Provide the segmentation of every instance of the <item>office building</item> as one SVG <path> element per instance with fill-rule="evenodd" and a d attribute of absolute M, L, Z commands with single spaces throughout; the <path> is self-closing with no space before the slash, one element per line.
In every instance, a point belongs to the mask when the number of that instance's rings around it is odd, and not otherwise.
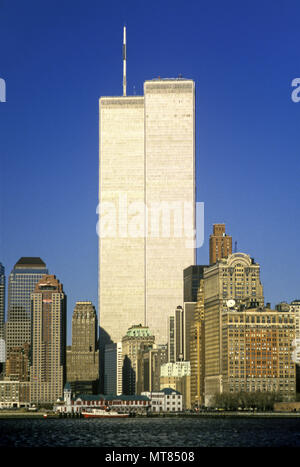
<path fill-rule="evenodd" d="M 62 396 L 66 377 L 66 296 L 63 291 L 63 286 L 54 275 L 45 275 L 36 285 L 34 291 L 31 295 L 32 305 L 32 329 L 31 352 L 30 382 L 31 390 L 31 402 L 36 403 L 52 403 Z"/>
<path fill-rule="evenodd" d="M 160 384 L 161 366 L 167 362 L 167 354 L 165 350 L 165 346 L 159 346 L 155 344 L 142 344 L 139 350 L 138 354 L 137 371 L 138 375 L 137 382 L 137 393 L 140 394 L 145 391 L 160 391 Z"/>
<path fill-rule="evenodd" d="M 5 327 L 6 353 L 8 358 L 10 349 L 14 347 L 21 347 L 26 343 L 30 344 L 31 336 L 31 294 L 34 290 L 36 285 L 43 276 L 48 273 L 45 263 L 38 257 L 22 257 L 15 265 L 9 276 L 8 285 L 8 297 L 7 320 Z"/>
<path fill-rule="evenodd" d="M 219 260 L 223 258 L 227 258 L 228 256 L 232 254 L 232 237 L 227 235 L 225 232 L 225 224 L 213 224 L 213 234 L 210 235 L 209 243 L 209 247 L 210 265 L 214 264 Z"/>
<path fill-rule="evenodd" d="M 234 253 L 226 259 L 221 259 L 217 262 L 204 270 L 204 282 L 205 300 L 204 304 L 205 314 L 205 397 L 208 398 L 213 394 L 223 392 L 223 380 L 222 357 L 223 353 L 222 340 L 223 312 L 224 303 L 231 303 L 232 300 L 247 300 L 245 306 L 250 306 L 255 307 L 264 306 L 263 288 L 260 279 L 260 266 L 249 255 L 242 253 Z"/>
<path fill-rule="evenodd" d="M 192 265 L 187 268 L 183 271 L 184 289 L 184 302 L 197 302 L 198 298 L 198 291 L 200 282 L 203 277 L 204 272 L 204 268 L 208 267 L 208 265 Z"/>
<path fill-rule="evenodd" d="M 137 394 L 138 388 L 138 359 L 140 350 L 146 346 L 150 347 L 154 344 L 155 338 L 148 327 L 140 325 L 136 325 L 130 327 L 122 340 L 123 368 L 123 393 L 128 395 Z"/>
<path fill-rule="evenodd" d="M 290 312 L 294 314 L 295 322 L 295 340 L 293 344 L 293 360 L 296 365 L 296 392 L 299 393 L 300 391 L 300 300 L 295 298 L 290 304 L 286 302 L 282 302 L 276 305 L 275 309 L 280 312 Z"/>
<path fill-rule="evenodd" d="M 194 311 L 194 318 L 190 330 L 190 355 L 191 377 L 191 403 L 192 407 L 199 407 L 204 405 L 204 400 L 205 362 L 205 325 L 204 302 L 204 279 L 201 279 L 198 290 L 197 300 Z"/>
<path fill-rule="evenodd" d="M 73 313 L 72 320 L 72 344 L 71 349 L 67 349 L 67 380 L 71 385 L 73 393 L 85 393 L 90 394 L 97 393 L 99 380 L 99 360 L 98 339 L 97 335 L 98 327 L 97 313 L 91 301 L 81 301 L 76 303 Z"/>
<path fill-rule="evenodd" d="M 101 334 L 100 345 L 121 341 L 129 326 L 138 323 L 148 326 L 156 337 L 158 344 L 166 344 L 168 339 L 167 330 L 167 319 L 170 313 L 179 303 L 183 303 L 182 270 L 195 262 L 194 234 L 195 225 L 195 85 L 191 79 L 158 79 L 144 82 L 144 94 L 140 96 L 130 96 L 100 97 L 100 150 L 100 165 L 99 204 L 102 214 L 98 225 L 99 241 L 99 306 Z"/>
<path fill-rule="evenodd" d="M 184 303 L 184 306 L 179 306 L 174 310 L 174 314 L 169 317 L 168 334 L 168 356 L 169 362 L 188 361 L 190 356 L 190 329 L 194 314 L 195 303 L 191 303 L 187 302 L 189 303 Z"/>
<path fill-rule="evenodd" d="M 183 327 L 184 323 L 183 314 L 183 310 L 182 306 L 177 306 L 173 314 L 169 316 L 168 331 L 168 361 L 170 362 L 183 361 Z"/>
<path fill-rule="evenodd" d="M 237 301 L 235 305 L 224 303 L 221 335 L 222 343 L 222 360 L 221 364 L 222 376 L 222 392 L 231 393 L 243 391 L 250 392 L 274 392 L 280 394 L 283 400 L 294 400 L 296 393 L 296 374 L 295 363 L 292 358 L 293 350 L 293 341 L 295 337 L 295 318 L 293 312 L 279 312 L 266 307 L 254 308 L 245 308 L 242 301 Z"/>
<path fill-rule="evenodd" d="M 5 372 L 6 376 L 6 380 L 24 382 L 28 382 L 30 378 L 30 345 L 25 342 L 23 346 L 17 347 L 12 347 L 7 358 L 6 363 L 6 367 Z"/>
<path fill-rule="evenodd" d="M 4 365 L 6 359 L 5 344 L 5 269 L 1 262 L 0 264 L 0 374 L 2 373 L 3 367 L 3 363 Z"/>
<path fill-rule="evenodd" d="M 123 364 L 122 343 L 122 342 L 109 344 L 105 346 L 104 369 L 104 394 L 108 395 L 111 394 L 121 395 L 123 392 Z"/>

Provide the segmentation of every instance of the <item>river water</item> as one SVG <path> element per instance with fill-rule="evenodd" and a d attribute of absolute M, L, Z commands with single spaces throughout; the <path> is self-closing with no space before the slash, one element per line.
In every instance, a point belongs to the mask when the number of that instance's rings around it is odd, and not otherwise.
<path fill-rule="evenodd" d="M 96 419 L 0 419 L 0 447 L 6 447 L 148 447 L 289 447 L 300 447 L 300 418 L 210 418 L 195 417 L 179 418 L 167 417 L 163 418 L 140 418 L 108 420 Z"/>

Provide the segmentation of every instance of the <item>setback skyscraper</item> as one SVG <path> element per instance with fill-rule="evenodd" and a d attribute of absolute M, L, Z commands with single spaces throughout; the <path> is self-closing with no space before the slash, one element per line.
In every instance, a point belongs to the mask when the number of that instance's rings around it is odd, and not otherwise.
<path fill-rule="evenodd" d="M 64 293 L 62 284 L 58 281 L 54 275 L 46 275 L 36 284 L 34 292 L 31 294 L 32 306 L 32 331 L 31 354 L 30 380 L 31 402 L 38 403 L 51 403 L 56 402 L 58 398 L 62 396 L 65 382 L 66 352 L 66 297 Z"/>
<path fill-rule="evenodd" d="M 99 376 L 99 356 L 97 334 L 98 326 L 97 313 L 91 301 L 81 301 L 76 303 L 73 314 L 72 321 L 72 346 L 70 350 L 67 350 L 67 380 L 71 385 L 72 390 L 76 393 L 97 393 Z"/>

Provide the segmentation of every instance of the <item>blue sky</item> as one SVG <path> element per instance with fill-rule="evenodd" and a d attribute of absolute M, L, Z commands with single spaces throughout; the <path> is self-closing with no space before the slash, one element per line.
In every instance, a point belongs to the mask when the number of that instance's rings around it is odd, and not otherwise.
<path fill-rule="evenodd" d="M 101 95 L 122 95 L 122 28 L 127 25 L 127 94 L 143 94 L 143 81 L 157 77 L 176 77 L 180 74 L 196 82 L 197 200 L 205 203 L 205 243 L 198 253 L 198 264 L 208 264 L 208 241 L 213 223 L 224 222 L 239 250 L 251 255 L 260 265 L 266 300 L 274 306 L 281 301 L 299 298 L 299 233 L 300 229 L 299 158 L 300 103 L 291 101 L 291 81 L 299 76 L 300 3 L 295 1 L 183 1 L 171 0 L 146 2 L 140 1 L 50 0 L 0 0 L 0 78 L 6 79 L 7 101 L 0 104 L 0 235 L 0 259 L 8 274 L 20 256 L 40 256 L 63 284 L 68 300 L 69 344 L 72 313 L 76 300 L 91 300 L 97 308 L 97 257 L 96 212 L 98 192 L 98 99 Z"/>

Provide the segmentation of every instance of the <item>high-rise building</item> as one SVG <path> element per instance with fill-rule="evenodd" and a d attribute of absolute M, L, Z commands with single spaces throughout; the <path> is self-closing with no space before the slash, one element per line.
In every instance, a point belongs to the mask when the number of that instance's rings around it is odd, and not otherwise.
<path fill-rule="evenodd" d="M 185 302 L 183 307 L 178 305 L 175 310 L 173 315 L 169 316 L 168 335 L 168 358 L 169 362 L 188 361 L 190 356 L 190 329 L 193 319 L 194 314 L 195 302 Z"/>
<path fill-rule="evenodd" d="M 32 329 L 31 352 L 30 382 L 31 392 L 31 402 L 38 403 L 51 403 L 56 402 L 58 398 L 62 396 L 66 377 L 66 296 L 63 291 L 63 286 L 54 275 L 44 275 L 42 279 L 36 284 L 34 291 L 31 295 L 32 305 Z"/>
<path fill-rule="evenodd" d="M 30 346 L 28 343 L 24 343 L 22 347 L 12 347 L 10 350 L 9 355 L 6 361 L 6 367 L 5 372 L 7 380 L 23 382 L 28 382 L 30 377 L 29 367 L 30 363 Z"/>
<path fill-rule="evenodd" d="M 199 284 L 197 300 L 194 310 L 194 317 L 190 329 L 190 355 L 191 377 L 191 402 L 192 406 L 197 407 L 204 405 L 204 392 L 205 370 L 205 336 L 204 294 L 204 279 L 201 279 Z"/>
<path fill-rule="evenodd" d="M 1 262 L 0 265 L 0 373 L 1 375 L 3 364 L 6 359 L 4 332 L 5 314 L 5 269 Z"/>
<path fill-rule="evenodd" d="M 223 322 L 223 310 L 224 304 L 237 300 L 246 300 L 247 306 L 264 306 L 263 288 L 260 279 L 260 266 L 249 255 L 242 253 L 234 253 L 226 259 L 221 259 L 217 262 L 204 270 L 205 312 L 205 395 L 206 399 L 214 394 L 222 392 L 223 382 L 223 362 L 222 358 L 223 352 L 222 336 Z"/>
<path fill-rule="evenodd" d="M 179 305 L 174 311 L 173 315 L 169 315 L 168 338 L 168 358 L 169 362 L 175 362 L 183 360 L 184 346 L 183 342 L 184 324 L 184 314 L 183 307 Z"/>
<path fill-rule="evenodd" d="M 104 394 L 108 395 L 112 394 L 121 395 L 123 392 L 123 365 L 122 342 L 109 344 L 105 345 L 104 366 Z"/>
<path fill-rule="evenodd" d="M 145 391 L 160 391 L 160 380 L 161 366 L 167 363 L 167 359 L 166 346 L 153 344 L 142 344 L 139 351 L 138 356 L 138 368 L 137 389 L 137 393 L 140 394 Z"/>
<path fill-rule="evenodd" d="M 230 303 L 224 306 L 222 313 L 222 361 L 221 365 L 222 379 L 222 392 L 228 393 L 241 392 L 274 392 L 280 394 L 284 400 L 294 400 L 296 393 L 296 371 L 293 359 L 293 343 L 295 336 L 295 317 L 293 312 L 280 312 L 264 307 L 247 309 L 241 301 L 237 301 L 234 305 Z"/>
<path fill-rule="evenodd" d="M 182 270 L 195 262 L 194 234 L 195 230 L 195 85 L 191 79 L 159 79 L 144 82 L 144 96 L 134 96 L 100 97 L 100 176 L 99 191 L 100 221 L 98 226 L 99 240 L 99 282 L 100 344 L 121 341 L 129 326 L 139 322 L 151 329 L 159 344 L 167 344 L 167 318 L 178 303 L 183 303 Z"/>
<path fill-rule="evenodd" d="M 227 235 L 225 232 L 225 224 L 213 224 L 213 234 L 210 235 L 209 246 L 210 265 L 214 264 L 219 260 L 223 258 L 227 258 L 228 256 L 232 254 L 232 237 Z"/>
<path fill-rule="evenodd" d="M 293 346 L 294 346 L 293 357 L 294 361 L 296 364 L 296 392 L 299 393 L 300 391 L 300 299 L 295 299 L 289 304 L 286 302 L 282 302 L 276 305 L 275 309 L 280 312 L 290 312 L 294 314 L 295 322 L 295 340 Z"/>
<path fill-rule="evenodd" d="M 204 269 L 209 265 L 192 265 L 187 268 L 183 271 L 184 291 L 184 302 L 197 302 L 198 298 L 198 291 L 201 279 L 203 279 Z"/>
<path fill-rule="evenodd" d="M 72 345 L 70 350 L 67 350 L 67 380 L 71 385 L 73 393 L 82 393 L 80 389 L 84 386 L 84 392 L 92 394 L 98 392 L 99 368 L 99 356 L 97 332 L 98 330 L 98 322 L 95 308 L 91 301 L 81 301 L 76 303 L 73 314 L 72 321 Z"/>
<path fill-rule="evenodd" d="M 48 273 L 45 263 L 38 257 L 22 257 L 15 265 L 9 276 L 8 285 L 8 296 L 7 319 L 5 327 L 6 352 L 8 357 L 11 348 L 16 347 L 21 347 L 25 342 L 30 344 L 31 336 L 31 294 L 34 290 L 36 285 L 43 276 Z"/>
<path fill-rule="evenodd" d="M 137 394 L 138 386 L 138 359 L 139 353 L 142 347 L 149 346 L 147 347 L 153 346 L 156 337 L 153 335 L 148 327 L 140 325 L 134 325 L 129 328 L 122 340 L 123 366 L 123 393 L 127 395 Z"/>

